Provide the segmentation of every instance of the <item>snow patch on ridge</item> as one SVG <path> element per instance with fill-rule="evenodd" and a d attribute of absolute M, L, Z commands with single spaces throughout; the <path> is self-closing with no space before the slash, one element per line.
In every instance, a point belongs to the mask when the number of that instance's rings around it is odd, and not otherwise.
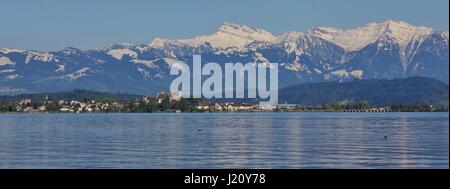
<path fill-rule="evenodd" d="M 28 51 L 27 54 L 25 62 L 25 64 L 28 64 L 31 60 L 35 60 L 43 62 L 50 62 L 52 61 L 59 62 L 59 59 L 54 55 L 47 52 L 42 53 L 40 52 L 32 51 Z"/>
<path fill-rule="evenodd" d="M 11 61 L 8 57 L 2 56 L 4 57 L 0 57 L 0 66 L 9 65 L 15 65 L 15 62 Z"/>
<path fill-rule="evenodd" d="M 142 60 L 138 59 L 134 59 L 130 61 L 137 64 L 142 64 L 150 68 L 155 68 L 159 66 L 155 65 L 153 61 L 149 60 Z"/>
<path fill-rule="evenodd" d="M 87 72 L 90 71 L 90 68 L 86 67 L 83 68 L 78 70 L 70 74 L 65 75 L 60 77 L 62 79 L 67 79 L 71 81 L 76 80 L 82 77 L 87 76 Z"/>
<path fill-rule="evenodd" d="M 0 73 L 9 73 L 14 72 L 17 70 L 15 69 L 6 69 L 4 70 L 0 70 Z"/>
<path fill-rule="evenodd" d="M 327 80 L 331 80 L 333 78 L 348 78 L 352 77 L 361 79 L 363 75 L 363 70 L 355 70 L 348 72 L 348 71 L 344 69 L 339 69 L 341 70 L 336 70 L 327 74 L 324 75 L 324 79 Z"/>
<path fill-rule="evenodd" d="M 4 48 L 0 48 L 0 52 L 5 53 L 3 54 L 15 53 L 13 52 L 19 53 L 23 53 L 26 51 L 21 49 Z"/>
<path fill-rule="evenodd" d="M 150 78 L 151 78 L 150 73 L 145 70 L 146 69 L 141 68 L 137 68 L 138 72 L 142 74 L 142 75 L 146 80 Z"/>
<path fill-rule="evenodd" d="M 171 58 L 163 58 L 163 59 L 169 66 L 170 67 L 176 67 L 180 69 L 181 69 L 185 68 L 179 63 L 184 63 L 183 61 L 179 61 Z"/>
<path fill-rule="evenodd" d="M 12 80 L 17 78 L 21 75 L 17 74 L 12 74 L 14 75 L 8 75 L 4 77 L 8 80 Z"/>
<path fill-rule="evenodd" d="M 350 71 L 350 75 L 356 78 L 357 78 L 361 79 L 363 75 L 363 70 L 355 70 L 351 72 Z"/>
<path fill-rule="evenodd" d="M 57 73 L 61 72 L 65 72 L 65 65 L 58 65 L 58 69 L 57 69 L 53 72 Z"/>
<path fill-rule="evenodd" d="M 115 58 L 115 59 L 120 60 L 122 59 L 124 55 L 127 55 L 133 58 L 137 58 L 137 53 L 129 49 L 114 49 L 110 50 L 106 53 L 108 54 Z"/>

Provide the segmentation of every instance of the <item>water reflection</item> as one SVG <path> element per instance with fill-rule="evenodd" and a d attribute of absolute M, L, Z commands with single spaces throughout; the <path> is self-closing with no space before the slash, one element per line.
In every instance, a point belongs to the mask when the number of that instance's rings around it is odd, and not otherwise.
<path fill-rule="evenodd" d="M 448 168 L 449 162 L 448 155 L 449 143 L 448 132 L 449 126 L 447 113 L 224 113 L 218 114 L 203 114 L 27 114 L 0 114 L 0 168 L 7 168 L 423 168 Z"/>

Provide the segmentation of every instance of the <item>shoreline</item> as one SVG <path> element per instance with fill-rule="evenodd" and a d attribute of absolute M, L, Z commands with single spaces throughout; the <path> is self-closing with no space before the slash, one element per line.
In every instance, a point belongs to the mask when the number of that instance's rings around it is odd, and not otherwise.
<path fill-rule="evenodd" d="M 368 113 L 372 114 L 391 113 L 395 113 L 393 114 L 400 113 L 450 113 L 447 111 L 400 111 L 392 112 L 394 111 L 386 112 L 365 112 L 361 111 L 357 112 L 341 111 L 252 111 L 235 111 L 233 112 L 82 112 L 78 113 L 72 112 L 0 112 L 0 115 L 17 114 L 71 114 L 75 115 L 82 114 L 229 114 L 233 113 L 240 114 L 250 113 L 248 114 L 257 113 L 277 113 L 281 114 L 286 113 L 328 113 L 357 114 L 363 114 Z"/>

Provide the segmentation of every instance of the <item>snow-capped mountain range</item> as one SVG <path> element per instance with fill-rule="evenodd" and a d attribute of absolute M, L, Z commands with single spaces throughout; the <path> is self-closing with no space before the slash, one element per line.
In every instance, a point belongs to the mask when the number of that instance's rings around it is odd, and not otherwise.
<path fill-rule="evenodd" d="M 439 31 L 431 28 L 414 26 L 404 22 L 390 20 L 379 23 L 372 23 L 346 30 L 328 27 L 316 27 L 307 32 L 289 32 L 277 35 L 261 29 L 225 22 L 214 34 L 174 40 L 157 38 L 147 44 L 118 44 L 96 49 L 85 51 L 70 47 L 57 52 L 42 52 L 18 49 L 0 48 L 0 94 L 71 90 L 69 89 L 78 88 L 106 91 L 116 91 L 143 94 L 152 94 L 158 90 L 167 90 L 173 77 L 169 75 L 170 66 L 180 61 L 192 64 L 192 55 L 201 53 L 203 62 L 279 63 L 279 86 L 283 87 L 298 83 L 328 81 L 343 81 L 355 79 L 379 79 L 421 76 L 438 79 L 448 84 L 449 78 L 449 31 Z"/>

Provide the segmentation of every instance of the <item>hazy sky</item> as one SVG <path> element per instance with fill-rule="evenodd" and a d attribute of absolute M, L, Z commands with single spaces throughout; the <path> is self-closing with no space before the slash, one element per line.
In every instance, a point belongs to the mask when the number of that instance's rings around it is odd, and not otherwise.
<path fill-rule="evenodd" d="M 374 21 L 383 21 L 388 19 L 401 20 L 416 25 L 422 25 L 448 31 L 449 25 L 449 0 L 296 0 L 279 0 L 275 1 L 253 0 L 229 0 L 225 1 L 211 0 L 163 0 L 159 1 L 139 0 L 0 0 L 0 47 L 7 47 L 40 50 L 57 50 L 69 46 L 85 49 L 96 48 L 109 44 L 127 42 L 140 44 L 150 42 L 154 37 L 171 38 L 185 38 L 197 35 L 213 33 L 221 25 L 225 22 L 231 22 L 261 28 L 277 34 L 288 31 L 306 31 L 316 26 L 332 26 L 344 29 Z"/>

